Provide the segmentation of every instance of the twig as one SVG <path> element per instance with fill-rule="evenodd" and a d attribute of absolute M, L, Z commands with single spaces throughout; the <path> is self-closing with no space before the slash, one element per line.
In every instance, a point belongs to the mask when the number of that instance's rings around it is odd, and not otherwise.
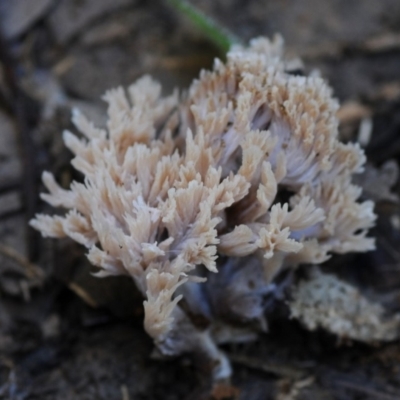
<path fill-rule="evenodd" d="M 241 355 L 237 355 L 229 354 L 229 357 L 232 362 L 240 364 L 246 367 L 263 371 L 267 373 L 270 373 L 290 378 L 296 380 L 303 378 L 306 374 L 306 372 L 300 369 L 294 368 L 289 366 L 264 362 L 256 359 Z"/>
<path fill-rule="evenodd" d="M 361 47 L 364 50 L 372 53 L 397 50 L 400 49 L 400 35 L 391 33 L 389 34 L 382 35 L 371 38 L 362 44 Z"/>
<path fill-rule="evenodd" d="M 283 379 L 278 382 L 278 388 L 279 392 L 277 393 L 276 400 L 296 400 L 303 389 L 311 385 L 315 382 L 315 376 L 310 376 L 301 380 L 294 381 L 290 379 L 286 378 Z"/>
<path fill-rule="evenodd" d="M 84 289 L 80 286 L 74 282 L 70 282 L 68 285 L 69 289 L 71 290 L 77 295 L 87 304 L 91 307 L 94 308 L 98 308 L 98 305 L 95 299 Z"/>
<path fill-rule="evenodd" d="M 23 268 L 25 272 L 27 277 L 33 279 L 38 279 L 36 278 L 42 279 L 44 278 L 44 274 L 43 270 L 31 262 L 12 248 L 9 246 L 0 243 L 0 254 L 8 258 L 13 260 L 19 264 Z"/>
<path fill-rule="evenodd" d="M 351 52 L 353 55 L 358 54 L 358 55 L 362 54 L 373 55 L 393 51 L 398 51 L 400 48 L 400 34 L 389 33 L 389 34 L 376 36 L 361 42 L 343 42 L 343 43 L 336 41 L 325 43 L 318 45 L 309 46 L 296 53 L 304 59 L 309 59 L 336 58 L 342 56 L 347 52 Z"/>

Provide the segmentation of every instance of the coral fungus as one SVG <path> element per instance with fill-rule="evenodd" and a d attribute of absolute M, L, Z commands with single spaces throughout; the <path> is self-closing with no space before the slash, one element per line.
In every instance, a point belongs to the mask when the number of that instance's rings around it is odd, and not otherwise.
<path fill-rule="evenodd" d="M 356 144 L 338 142 L 337 102 L 332 96 L 331 90 L 321 77 L 293 75 L 284 59 L 282 40 L 277 36 L 273 41 L 262 38 L 252 40 L 248 48 L 233 47 L 228 54 L 226 63 L 216 60 L 212 71 L 204 71 L 184 95 L 161 96 L 161 86 L 148 77 L 143 77 L 125 91 L 121 88 L 107 92 L 104 98 L 108 103 L 107 130 L 97 129 L 78 112 L 73 113 L 73 123 L 84 136 L 82 140 L 70 132 L 64 132 L 64 143 L 75 155 L 72 165 L 85 176 L 83 183 L 73 182 L 69 190 L 62 189 L 50 173 L 44 173 L 43 181 L 49 192 L 41 197 L 51 205 L 69 210 L 64 216 L 37 215 L 30 224 L 48 237 L 69 237 L 87 247 L 89 261 L 99 268 L 98 276 L 125 274 L 131 276 L 144 297 L 145 328 L 163 354 L 199 351 L 216 361 L 215 377 L 229 376 L 229 364 L 214 343 L 250 338 L 252 330 L 265 328 L 264 314 L 267 295 L 277 289 L 274 280 L 281 271 L 304 263 L 318 264 L 327 259 L 329 254 L 371 250 L 375 241 L 365 236 L 375 219 L 372 201 L 357 202 L 361 189 L 351 183 L 352 175 L 361 171 L 365 160 L 363 152 Z"/>

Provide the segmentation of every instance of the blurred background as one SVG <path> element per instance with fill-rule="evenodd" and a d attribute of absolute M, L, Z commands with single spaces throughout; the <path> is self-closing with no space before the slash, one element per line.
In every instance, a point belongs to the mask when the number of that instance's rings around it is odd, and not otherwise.
<path fill-rule="evenodd" d="M 0 399 L 123 399 L 247 399 L 251 400 L 348 399 L 394 400 L 400 398 L 400 345 L 395 343 L 374 347 L 353 343 L 344 343 L 323 332 L 308 332 L 297 323 L 286 318 L 271 321 L 270 332 L 254 344 L 226 347 L 234 363 L 233 386 L 213 391 L 209 382 L 195 371 L 189 359 L 156 361 L 151 359 L 152 343 L 143 331 L 141 301 L 128 278 L 94 279 L 80 247 L 68 241 L 44 240 L 26 225 L 36 212 L 48 210 L 39 200 L 41 171 L 50 169 L 65 188 L 76 176 L 69 164 L 71 155 L 62 145 L 61 132 L 71 128 L 71 108 L 78 107 L 99 126 L 105 123 L 105 105 L 100 97 L 109 88 L 129 84 L 146 73 L 161 81 L 166 95 L 176 87 L 183 89 L 205 68 L 210 68 L 215 57 L 225 57 L 219 48 L 164 0 L 0 0 Z M 392 313 L 400 310 L 400 272 L 398 184 L 398 163 L 400 155 L 400 1 L 393 0 L 189 0 L 192 4 L 245 42 L 254 37 L 282 34 L 286 42 L 288 55 L 302 57 L 307 72 L 318 70 L 330 83 L 343 108 L 339 111 L 341 137 L 345 141 L 358 140 L 370 158 L 366 172 L 357 179 L 364 189 L 364 197 L 377 201 L 378 223 L 374 233 L 379 249 L 366 255 L 336 257 L 326 267 L 358 287 L 372 300 L 380 302 Z"/>

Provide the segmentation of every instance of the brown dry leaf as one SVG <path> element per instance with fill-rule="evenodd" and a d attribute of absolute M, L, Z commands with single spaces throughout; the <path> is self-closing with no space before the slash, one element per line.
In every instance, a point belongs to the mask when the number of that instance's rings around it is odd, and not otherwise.
<path fill-rule="evenodd" d="M 238 400 L 240 395 L 240 390 L 236 387 L 229 384 L 221 383 L 219 383 L 215 385 L 214 386 L 211 393 L 211 399 L 209 400 Z"/>

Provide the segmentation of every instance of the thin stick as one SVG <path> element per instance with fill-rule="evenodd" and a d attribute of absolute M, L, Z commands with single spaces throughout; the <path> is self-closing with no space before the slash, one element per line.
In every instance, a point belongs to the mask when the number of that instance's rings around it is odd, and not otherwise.
<path fill-rule="evenodd" d="M 69 289 L 71 290 L 77 295 L 87 304 L 91 307 L 94 308 L 98 308 L 98 305 L 96 301 L 88 292 L 80 286 L 74 282 L 70 282 L 68 285 Z"/>
<path fill-rule="evenodd" d="M 259 360 L 244 356 L 239 355 L 229 354 L 229 359 L 234 363 L 240 364 L 249 368 L 260 370 L 264 372 L 286 377 L 297 380 L 303 378 L 307 375 L 307 371 L 296 368 L 289 366 L 271 363 L 264 362 Z"/>
<path fill-rule="evenodd" d="M 19 264 L 23 268 L 25 272 L 27 277 L 32 279 L 37 278 L 43 279 L 44 273 L 42 269 L 37 266 L 20 254 L 14 249 L 9 246 L 0 243 L 0 254 L 8 258 L 13 260 Z"/>

